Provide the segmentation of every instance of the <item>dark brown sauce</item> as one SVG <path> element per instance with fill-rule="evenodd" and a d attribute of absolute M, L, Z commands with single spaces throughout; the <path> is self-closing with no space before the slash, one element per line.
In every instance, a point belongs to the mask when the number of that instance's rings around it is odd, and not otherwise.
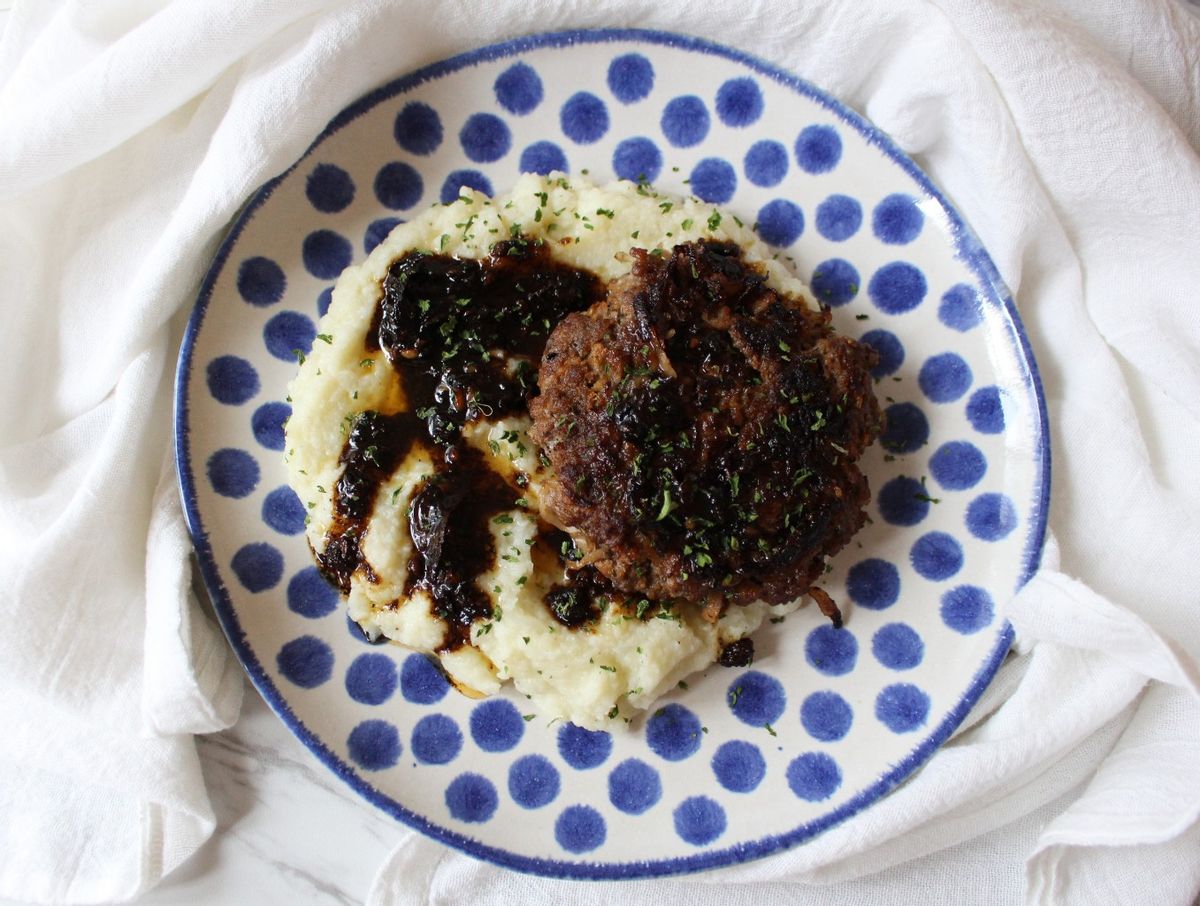
<path fill-rule="evenodd" d="M 503 512 L 514 507 L 528 476 L 514 475 L 515 490 L 488 465 L 486 457 L 460 439 L 465 423 L 527 411 L 528 398 L 537 392 L 536 373 L 548 335 L 564 314 L 585 309 L 603 296 L 604 286 L 594 274 L 554 262 L 541 243 L 516 238 L 495 244 L 488 258 L 476 261 L 414 251 L 391 264 L 366 342 L 368 351 L 383 350 L 401 382 L 409 411 L 386 415 L 370 412 L 356 416 L 340 460 L 345 468 L 335 492 L 335 518 L 324 552 L 316 558 L 322 570 L 347 594 L 353 572 L 371 569 L 361 554 L 361 540 L 378 491 L 417 443 L 434 451 L 435 470 L 409 501 L 409 530 L 416 552 L 409 562 L 405 593 L 424 588 L 432 597 L 434 610 L 449 626 L 442 650 L 453 650 L 469 642 L 473 623 L 493 616 L 492 604 L 477 579 L 507 553 L 496 549 L 490 524 Z"/>
<path fill-rule="evenodd" d="M 442 649 L 452 650 L 470 642 L 470 627 L 476 620 L 492 618 L 493 610 L 489 597 L 476 581 L 480 573 L 495 564 L 498 554 L 491 528 L 492 521 L 515 505 L 515 494 L 500 475 L 489 467 L 483 454 L 471 446 L 458 449 L 452 465 L 428 478 L 412 500 L 409 510 L 409 530 L 416 552 L 409 562 L 406 594 L 423 587 L 433 599 L 435 612 L 447 623 L 449 630 Z"/>
<path fill-rule="evenodd" d="M 379 488 L 403 461 L 415 443 L 421 442 L 425 434 L 425 424 L 412 413 L 404 412 L 385 415 L 375 411 L 357 413 L 350 426 L 347 440 L 339 459 L 344 468 L 334 491 L 334 518 L 324 550 L 316 558 L 319 568 L 345 595 L 349 593 L 351 575 L 361 567 L 369 567 L 362 555 L 361 544 L 366 524 Z"/>
<path fill-rule="evenodd" d="M 750 666 L 754 659 L 754 647 L 753 640 L 749 638 L 743 638 L 731 642 L 725 645 L 719 654 L 718 662 L 721 666 L 730 667 L 741 667 Z"/>
<path fill-rule="evenodd" d="M 453 445 L 465 422 L 527 411 L 527 399 L 536 393 L 536 373 L 547 338 L 560 319 L 568 313 L 584 310 L 604 295 L 604 286 L 594 274 L 554 262 L 543 244 L 515 238 L 497 243 L 485 260 L 461 259 L 424 253 L 410 253 L 393 262 L 384 281 L 384 290 L 367 343 L 383 350 L 403 380 L 410 408 L 427 420 L 430 436 L 439 443 Z"/>

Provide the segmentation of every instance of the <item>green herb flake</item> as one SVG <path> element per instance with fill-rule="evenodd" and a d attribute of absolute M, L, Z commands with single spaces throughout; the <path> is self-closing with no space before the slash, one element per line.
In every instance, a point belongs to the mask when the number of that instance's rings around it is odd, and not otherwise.
<path fill-rule="evenodd" d="M 671 498 L 669 488 L 664 488 L 663 495 L 663 502 L 655 521 L 661 521 L 676 507 Z"/>

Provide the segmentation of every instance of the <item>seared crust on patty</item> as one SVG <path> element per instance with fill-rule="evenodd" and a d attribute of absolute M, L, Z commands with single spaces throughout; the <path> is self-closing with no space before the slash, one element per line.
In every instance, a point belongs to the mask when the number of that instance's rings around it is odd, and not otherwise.
<path fill-rule="evenodd" d="M 681 598 L 700 603 L 714 618 L 726 603 L 786 602 L 804 593 L 824 570 L 825 558 L 840 549 L 863 524 L 870 490 L 855 462 L 880 431 L 881 417 L 869 373 L 877 358 L 870 347 L 832 333 L 829 311 L 812 309 L 769 288 L 762 272 L 744 261 L 736 244 L 704 241 L 677 246 L 665 256 L 634 249 L 632 273 L 610 285 L 606 299 L 561 321 L 548 341 L 539 373 L 540 395 L 531 401 L 532 438 L 553 472 L 542 492 L 543 515 L 571 533 L 585 558 L 620 590 L 659 599 Z"/>

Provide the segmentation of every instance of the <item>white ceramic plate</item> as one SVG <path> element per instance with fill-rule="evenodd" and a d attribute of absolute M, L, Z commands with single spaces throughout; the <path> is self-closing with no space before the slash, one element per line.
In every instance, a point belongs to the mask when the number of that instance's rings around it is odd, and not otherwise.
<path fill-rule="evenodd" d="M 1042 544 L 1049 477 L 1048 439 L 1037 376 L 1015 310 L 987 255 L 942 194 L 886 136 L 817 88 L 736 51 L 678 36 L 637 30 L 538 35 L 457 56 L 386 85 L 342 111 L 289 171 L 262 188 L 233 227 L 204 282 L 181 354 L 177 382 L 177 446 L 181 486 L 196 548 L 223 627 L 259 691 L 315 755 L 372 803 L 441 841 L 501 865 L 549 875 L 594 878 L 650 876 L 728 865 L 794 846 L 864 809 L 908 777 L 955 730 L 1006 654 L 1012 635 L 996 609 L 1036 568 Z M 337 273 L 358 260 L 406 213 L 457 195 L 460 184 L 504 192 L 523 169 L 650 179 L 662 191 L 697 194 L 754 224 L 834 310 L 835 326 L 881 350 L 878 393 L 888 412 L 889 431 L 863 460 L 875 495 L 867 528 L 837 557 L 826 585 L 847 614 L 846 629 L 834 630 L 811 606 L 760 632 L 751 669 L 712 668 L 672 694 L 653 715 L 603 734 L 532 718 L 522 697 L 510 692 L 480 703 L 458 695 L 423 657 L 390 645 L 368 646 L 315 570 L 303 534 L 304 508 L 285 484 L 281 428 L 296 349 L 308 350 Z"/>

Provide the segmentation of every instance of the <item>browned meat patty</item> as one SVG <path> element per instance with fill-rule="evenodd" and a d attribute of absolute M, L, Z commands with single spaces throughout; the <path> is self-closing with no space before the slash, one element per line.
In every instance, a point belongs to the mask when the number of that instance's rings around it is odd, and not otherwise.
<path fill-rule="evenodd" d="M 552 474 L 543 493 L 544 514 L 574 536 L 584 559 L 623 591 L 659 599 L 681 598 L 700 603 L 713 619 L 727 603 L 786 602 L 806 592 L 824 569 L 825 558 L 842 548 L 863 523 L 870 490 L 855 462 L 882 428 L 869 372 L 877 358 L 872 348 L 832 333 L 829 311 L 816 311 L 767 287 L 763 273 L 744 261 L 736 244 L 705 241 L 677 246 L 665 256 L 634 249 L 631 274 L 611 284 L 606 299 L 562 320 L 548 340 L 539 373 L 540 395 L 531 401 L 532 436 Z"/>

